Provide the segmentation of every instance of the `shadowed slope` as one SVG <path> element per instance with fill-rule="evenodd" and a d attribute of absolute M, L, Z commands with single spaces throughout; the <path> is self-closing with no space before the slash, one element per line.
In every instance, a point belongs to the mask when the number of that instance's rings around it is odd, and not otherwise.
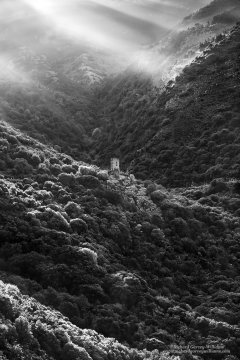
<path fill-rule="evenodd" d="M 150 175 L 165 185 L 181 186 L 192 181 L 201 182 L 207 181 L 217 176 L 239 177 L 238 154 L 239 130 L 239 45 L 240 29 L 237 25 L 228 36 L 219 36 L 215 47 L 211 45 L 189 66 L 185 68 L 180 76 L 176 79 L 176 83 L 169 83 L 166 89 L 162 94 L 152 86 L 150 80 L 137 73 L 133 76 L 127 73 L 106 84 L 101 97 L 108 121 L 103 122 L 102 136 L 96 141 L 96 153 L 100 154 L 98 163 L 105 162 L 116 150 L 125 168 L 131 164 L 131 168 L 138 177 L 146 178 Z"/>

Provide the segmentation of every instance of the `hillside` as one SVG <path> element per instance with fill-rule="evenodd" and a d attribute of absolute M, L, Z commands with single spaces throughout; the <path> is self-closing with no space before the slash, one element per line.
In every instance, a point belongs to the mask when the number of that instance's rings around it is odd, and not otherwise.
<path fill-rule="evenodd" d="M 216 19 L 221 17 L 223 21 L 226 14 L 228 14 L 233 16 L 233 18 L 240 15 L 239 8 L 239 0 L 227 0 L 229 1 L 221 0 L 214 0 L 209 4 L 190 15 L 186 17 L 185 17 L 184 21 L 186 24 L 190 24 L 198 22 L 203 22 L 210 21 L 213 19 L 217 20 Z M 226 16 L 225 20 L 229 23 L 230 17 L 228 21 Z"/>
<path fill-rule="evenodd" d="M 139 52 L 139 67 L 146 72 L 152 77 L 154 85 L 160 87 L 180 74 L 182 70 L 199 56 L 209 45 L 213 43 L 216 36 L 226 32 L 240 20 L 240 4 L 239 0 L 226 1 L 218 0 L 214 0 L 208 5 L 200 9 L 196 12 L 188 16 L 158 42 L 152 44 L 142 49 L 142 52 Z"/>
<path fill-rule="evenodd" d="M 216 352 L 219 359 L 226 359 L 227 354 L 237 355 L 239 351 L 239 260 L 238 243 L 240 194 L 238 182 L 216 182 L 200 187 L 171 191 L 150 181 L 143 182 L 123 173 L 118 180 L 99 168 L 78 162 L 24 135 L 2 121 L 0 128 L 1 147 L 0 248 L 1 305 L 0 309 L 1 329 L 0 347 L 3 359 L 33 358 L 59 359 L 69 355 L 73 359 L 83 358 L 96 360 L 103 359 L 166 359 L 171 355 L 182 354 L 184 360 L 184 346 L 192 346 L 192 354 L 198 355 L 197 345 L 208 354 Z M 124 345 L 120 345 L 114 340 L 104 339 L 101 335 L 114 338 Z M 145 348 L 153 354 L 141 353 Z M 189 353 L 187 359 L 194 359 Z"/>
<path fill-rule="evenodd" d="M 40 304 L 35 300 L 21 293 L 17 287 L 10 284 L 6 284 L 0 281 L 0 288 L 1 292 L 0 299 L 1 306 L 0 315 L 1 322 L 0 326 L 1 330 L 0 339 L 0 355 L 2 360 L 11 359 L 42 359 L 46 360 L 55 359 L 82 359 L 87 360 L 96 359 L 134 359 L 138 360 L 145 359 L 155 359 L 149 353 L 132 350 L 132 351 L 112 339 L 107 339 L 93 331 L 89 330 L 82 330 L 70 323 L 68 319 L 57 312 Z"/>
<path fill-rule="evenodd" d="M 55 359 L 90 360 L 113 360 L 118 359 L 125 360 L 155 360 L 159 359 L 158 351 L 152 352 L 132 350 L 122 345 L 113 339 L 107 339 L 91 330 L 83 330 L 70 323 L 68 319 L 52 309 L 42 305 L 34 299 L 22 294 L 16 286 L 0 281 L 0 302 L 1 306 L 0 313 L 0 355 L 2 360 L 12 359 L 49 360 Z M 167 355 L 161 358 L 167 360 Z"/>
<path fill-rule="evenodd" d="M 92 100 L 95 90 L 106 76 L 122 69 L 119 63 L 121 56 L 111 55 L 106 51 L 86 41 L 79 41 L 72 36 L 61 32 L 50 19 L 44 17 L 24 2 L 14 0 L 10 2 L 6 1 L 1 2 L 0 25 L 0 44 L 1 48 L 0 61 L 0 110 L 6 121 L 40 141 L 57 145 L 65 152 L 81 159 L 89 160 L 88 153 L 89 143 L 91 143 L 89 130 L 96 113 Z"/>
<path fill-rule="evenodd" d="M 0 44 L 2 49 L 0 59 L 0 110 L 5 120 L 26 133 L 46 144 L 56 145 L 64 152 L 80 160 L 91 161 L 90 150 L 95 146 L 91 137 L 93 129 L 102 125 L 99 121 L 103 112 L 97 100 L 97 93 L 102 92 L 102 85 L 109 77 L 122 72 L 131 60 L 130 74 L 136 70 L 136 64 L 129 48 L 122 51 L 120 45 L 118 50 L 111 53 L 106 49 L 96 46 L 85 40 L 76 39 L 71 33 L 61 31 L 55 24 L 52 17 L 45 17 L 26 2 L 11 1 L 4 1 L 5 7 L 1 5 Z M 155 44 L 142 46 L 136 56 L 137 59 L 142 56 L 148 75 L 154 78 L 154 84 L 161 88 L 168 80 L 172 79 L 204 49 L 211 43 L 213 37 L 225 30 L 232 24 L 214 23 L 212 18 L 212 24 L 193 25 L 186 29 L 173 31 Z M 167 29 L 151 28 L 150 24 L 140 20 L 130 26 L 130 20 L 128 16 L 122 14 L 118 20 L 129 28 L 135 33 L 143 26 L 142 33 L 146 30 L 148 35 L 154 35 L 158 31 L 162 38 Z M 101 16 L 118 18 L 119 13 L 96 4 L 96 12 Z M 90 11 L 92 6 L 85 4 L 85 11 Z M 76 6 L 75 12 L 79 15 L 80 8 Z M 140 60 L 139 67 L 143 65 Z"/>
<path fill-rule="evenodd" d="M 227 35 L 221 35 L 217 37 L 215 46 L 210 46 L 190 65 L 186 67 L 175 82 L 170 82 L 163 93 L 152 85 L 150 80 L 140 73 L 130 76 L 127 72 L 113 81 L 109 81 L 103 89 L 100 98 L 104 111 L 104 115 L 99 126 L 103 123 L 101 135 L 96 141 L 95 149 L 99 164 L 106 164 L 109 158 L 114 153 L 121 158 L 123 168 L 130 167 L 137 177 L 144 179 L 151 177 L 166 186 L 184 186 L 192 182 L 201 183 L 208 181 L 216 177 L 239 177 L 239 153 L 238 149 L 239 135 L 239 52 L 240 26 L 238 25 Z"/>
<path fill-rule="evenodd" d="M 154 24 L 152 17 L 157 10 L 168 9 L 165 20 L 174 18 L 176 1 L 150 2 L 126 2 L 104 1 L 48 1 L 49 7 L 29 0 L 2 0 L 0 16 L 0 227 L 0 360 L 238 360 L 240 352 L 240 255 L 239 246 L 240 224 L 240 103 L 240 23 L 232 27 L 238 19 L 239 0 L 216 0 L 184 20 L 180 29 L 171 32 L 159 43 L 160 31 L 166 33 L 167 28 Z M 95 27 L 99 19 L 104 20 L 98 31 L 105 29 L 116 43 L 110 55 L 100 46 L 81 41 L 78 31 Z M 130 41 L 134 38 L 142 46 L 139 64 L 133 63 L 124 71 L 127 52 L 119 56 L 124 47 L 119 47 L 117 56 L 113 50 L 121 44 L 122 30 L 126 30 Z M 120 157 L 121 171 L 117 176 L 107 169 L 112 156 Z M 185 12 L 184 5 L 197 8 L 191 0 L 178 1 L 179 12 Z M 58 27 L 66 10 L 65 34 Z M 79 19 L 75 39 L 71 31 L 77 28 L 69 20 Z M 150 46 L 145 44 L 148 38 L 157 42 Z M 89 25 L 84 24 L 84 16 L 88 14 Z M 89 38 L 97 36 L 95 32 L 89 31 Z M 53 4 L 60 4 L 55 15 Z"/>

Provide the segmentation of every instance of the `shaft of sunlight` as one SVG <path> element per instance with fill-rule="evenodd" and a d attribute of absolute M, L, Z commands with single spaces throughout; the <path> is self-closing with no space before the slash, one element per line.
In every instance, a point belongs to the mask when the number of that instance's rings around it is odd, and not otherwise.
<path fill-rule="evenodd" d="M 113 50 L 114 51 L 122 51 L 124 47 L 131 49 L 130 48 L 130 44 L 120 37 L 124 30 L 117 24 L 113 24 L 110 19 L 106 19 L 105 24 L 101 16 L 97 15 L 94 11 L 92 13 L 86 6 L 85 1 L 81 1 L 72 0 L 70 3 L 63 0 L 53 1 L 55 0 L 42 0 L 39 2 L 33 2 L 30 0 L 24 0 L 27 4 L 46 18 L 57 30 L 62 32 L 66 35 L 75 38 L 80 41 L 87 41 L 91 44 L 97 46 Z M 74 14 L 74 7 L 80 4 L 82 9 Z M 119 33 L 119 37 L 113 36 L 117 32 Z M 114 25 L 114 29 L 111 33 L 111 29 Z M 105 25 L 109 25 L 107 30 Z"/>
<path fill-rule="evenodd" d="M 8 81 L 23 83 L 30 83 L 31 80 L 29 76 L 27 76 L 25 72 L 20 69 L 14 63 L 9 56 L 1 54 L 0 57 L 0 80 L 3 81 Z"/>

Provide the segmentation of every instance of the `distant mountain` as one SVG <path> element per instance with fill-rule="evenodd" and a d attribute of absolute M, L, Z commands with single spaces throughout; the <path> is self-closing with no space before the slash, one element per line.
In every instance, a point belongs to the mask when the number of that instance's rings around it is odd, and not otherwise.
<path fill-rule="evenodd" d="M 0 110 L 7 121 L 39 140 L 59 146 L 64 151 L 80 159 L 90 161 L 89 150 L 92 145 L 91 133 L 101 116 L 96 94 L 99 88 L 107 78 L 120 73 L 132 62 L 131 69 L 142 68 L 142 64 L 151 70 L 149 75 L 154 77 L 155 84 L 162 86 L 170 79 L 174 78 L 182 69 L 194 59 L 199 52 L 199 44 L 205 42 L 209 35 L 215 36 L 217 26 L 212 26 L 209 34 L 209 29 L 202 25 L 179 33 L 174 32 L 170 34 L 159 44 L 159 39 L 166 35 L 166 27 L 162 28 L 140 18 L 133 21 L 133 17 L 113 8 L 94 3 L 84 3 L 83 11 L 96 17 L 96 22 L 100 17 L 105 18 L 104 26 L 111 28 L 110 19 L 116 21 L 121 30 L 123 25 L 129 30 L 129 41 L 132 35 L 139 45 L 157 40 L 157 44 L 151 47 L 145 45 L 137 54 L 137 67 L 133 60 L 131 51 L 112 51 L 110 54 L 109 49 L 103 49 L 83 39 L 79 40 L 71 34 L 62 32 L 51 17 L 44 16 L 36 9 L 27 2 L 18 1 L 14 0 L 10 2 L 5 0 L 1 3 L 0 26 L 0 44 L 1 48 L 0 65 Z M 73 2 L 65 8 L 80 15 L 81 9 L 78 2 Z M 141 4 L 132 4 L 129 8 L 143 11 Z M 147 37 L 141 42 L 141 26 Z M 149 16 L 153 13 L 149 4 L 146 10 Z M 167 8 L 172 17 L 172 6 Z M 166 10 L 165 5 L 161 5 L 162 11 Z"/>
<path fill-rule="evenodd" d="M 6 22 L 1 12 L 0 39 L 1 52 L 0 59 L 0 111 L 8 122 L 42 141 L 49 142 L 60 147 L 67 152 L 88 160 L 87 150 L 89 141 L 87 133 L 93 117 L 94 109 L 89 106 L 91 101 L 92 91 L 107 75 L 109 69 L 114 72 L 113 59 L 109 59 L 106 53 L 86 44 L 79 44 L 56 31 L 32 9 L 21 4 L 5 2 L 5 7 L 0 6 L 5 12 Z"/>
<path fill-rule="evenodd" d="M 146 68 L 149 68 L 149 74 L 152 75 L 154 82 L 157 86 L 161 86 L 163 82 L 165 83 L 170 80 L 173 80 L 182 71 L 184 67 L 190 64 L 207 46 L 213 42 L 215 37 L 224 32 L 230 30 L 230 28 L 240 20 L 240 0 L 234 0 L 226 1 L 218 0 L 214 0 L 210 4 L 185 18 L 182 23 L 166 36 L 158 43 L 146 48 L 142 50 L 142 55 L 146 58 L 147 64 Z M 143 65 L 142 69 L 145 70 Z"/>
<path fill-rule="evenodd" d="M 213 0 L 211 3 L 206 6 L 186 17 L 185 16 L 184 23 L 187 24 L 193 24 L 197 22 L 201 22 L 205 23 L 206 21 L 210 21 L 211 23 L 214 18 L 216 20 L 219 16 L 222 17 L 222 24 L 224 21 L 224 14 L 232 14 L 234 18 L 235 16 L 239 18 L 240 14 L 239 6 L 239 0 Z M 227 23 L 228 25 L 229 21 L 226 17 L 226 25 Z"/>
<path fill-rule="evenodd" d="M 104 113 L 99 124 L 102 128 L 102 132 L 95 145 L 96 155 L 100 164 L 105 164 L 111 155 L 116 153 L 121 158 L 122 166 L 130 169 L 139 177 L 145 179 L 150 176 L 166 186 L 183 186 L 193 181 L 198 182 L 204 182 L 218 176 L 240 177 L 238 142 L 240 134 L 239 126 L 239 53 L 240 28 L 238 24 L 229 34 L 218 36 L 216 42 L 210 46 L 190 65 L 186 67 L 175 82 L 170 82 L 163 93 L 158 88 L 154 88 L 150 79 L 138 73 L 131 75 L 127 73 L 106 84 L 100 97 L 103 105 Z"/>

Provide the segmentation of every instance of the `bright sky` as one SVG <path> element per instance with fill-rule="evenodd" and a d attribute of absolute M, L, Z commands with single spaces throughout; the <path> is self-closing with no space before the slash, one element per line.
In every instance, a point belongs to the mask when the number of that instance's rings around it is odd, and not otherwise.
<path fill-rule="evenodd" d="M 4 32 L 1 33 L 1 29 L 12 28 L 7 43 L 16 49 L 24 45 L 24 41 L 29 37 L 34 39 L 35 32 L 41 37 L 48 25 L 52 30 L 57 30 L 63 35 L 75 40 L 79 45 L 83 40 L 96 47 L 112 53 L 117 53 L 129 60 L 139 49 L 143 45 L 155 43 L 163 37 L 166 32 L 172 29 L 187 15 L 211 1 L 209 0 L 10 0 L 0 0 L 0 39 Z M 3 52 L 3 48 L 0 49 L 0 63 L 6 62 Z M 39 46 L 38 42 L 32 42 L 32 46 Z"/>
<path fill-rule="evenodd" d="M 85 38 L 95 45 L 107 47 L 115 50 L 132 48 L 144 44 L 154 42 L 160 39 L 165 32 L 175 26 L 186 15 L 207 3 L 210 0 L 106 0 L 23 0 L 27 5 L 31 7 L 43 16 L 55 26 L 67 34 L 79 38 Z"/>

